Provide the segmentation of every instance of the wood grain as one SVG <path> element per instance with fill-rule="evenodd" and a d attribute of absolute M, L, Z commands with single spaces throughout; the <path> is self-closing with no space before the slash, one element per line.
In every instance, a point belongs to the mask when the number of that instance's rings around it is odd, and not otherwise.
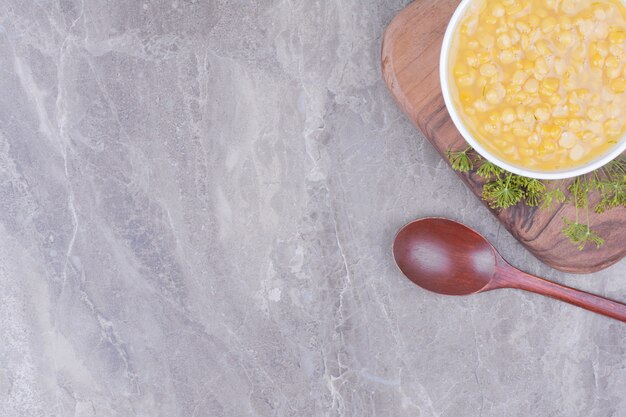
<path fill-rule="evenodd" d="M 382 70 L 385 81 L 393 97 L 402 110 L 444 158 L 447 148 L 460 149 L 467 145 L 454 126 L 445 107 L 439 84 L 438 62 L 441 44 L 448 20 L 458 4 L 458 0 L 419 0 L 410 4 L 395 17 L 385 31 L 382 48 Z M 511 234 L 523 244 L 532 254 L 553 268 L 572 273 L 586 273 L 598 271 L 615 263 L 626 256 L 626 208 L 620 207 L 603 214 L 590 213 L 592 227 L 607 241 L 600 250 L 590 244 L 581 252 L 562 235 L 563 218 L 574 219 L 576 213 L 571 205 L 563 204 L 546 211 L 524 206 L 510 208 L 499 212 L 491 211 Z M 481 179 L 474 175 L 458 174 L 463 182 L 480 198 L 482 186 Z"/>

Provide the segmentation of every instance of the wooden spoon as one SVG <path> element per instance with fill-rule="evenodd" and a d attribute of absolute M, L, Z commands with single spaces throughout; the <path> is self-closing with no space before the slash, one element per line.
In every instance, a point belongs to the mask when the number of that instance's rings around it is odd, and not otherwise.
<path fill-rule="evenodd" d="M 557 299 L 621 321 L 626 323 L 626 305 L 615 301 L 565 286 L 526 273 L 508 264 L 489 242 L 481 235 L 467 226 L 451 220 L 440 218 L 424 218 L 412 222 L 403 227 L 396 235 L 393 246 L 393 254 L 398 267 L 412 282 L 425 289 L 439 294 L 456 295 L 467 295 L 502 288 L 515 288 L 533 292 Z"/>

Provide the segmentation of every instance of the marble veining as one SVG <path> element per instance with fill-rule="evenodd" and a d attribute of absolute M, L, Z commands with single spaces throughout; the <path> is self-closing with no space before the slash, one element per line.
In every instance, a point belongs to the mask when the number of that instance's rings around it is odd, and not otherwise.
<path fill-rule="evenodd" d="M 562 416 L 617 417 L 626 416 L 626 325 L 572 307 L 518 291 L 499 291 L 468 298 L 441 297 L 417 289 L 397 272 L 389 248 L 396 229 L 416 216 L 439 215 L 461 220 L 488 236 L 514 266 L 626 302 L 626 264 L 622 262 L 602 272 L 579 277 L 555 272 L 537 261 L 497 224 L 396 108 L 381 81 L 379 59 L 382 30 L 408 0 L 275 0 L 251 1 L 203 0 L 4 0 L 0 2 L 0 314 L 0 416 L 6 417 L 439 416 Z"/>

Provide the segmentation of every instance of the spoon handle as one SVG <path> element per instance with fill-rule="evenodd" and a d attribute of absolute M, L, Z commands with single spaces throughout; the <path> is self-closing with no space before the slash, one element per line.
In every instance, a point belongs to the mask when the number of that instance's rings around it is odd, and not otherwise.
<path fill-rule="evenodd" d="M 615 301 L 596 295 L 552 282 L 526 273 L 511 267 L 500 271 L 502 275 L 501 279 L 507 287 L 521 289 L 539 294 L 563 301 L 583 308 L 624 322 L 626 322 L 626 304 Z"/>

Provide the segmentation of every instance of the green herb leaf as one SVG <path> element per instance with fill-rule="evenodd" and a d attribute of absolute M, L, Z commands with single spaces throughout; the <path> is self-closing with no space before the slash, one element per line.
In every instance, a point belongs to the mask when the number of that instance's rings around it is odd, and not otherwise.
<path fill-rule="evenodd" d="M 473 163 L 469 155 L 470 148 L 465 149 L 467 150 L 461 151 L 452 151 L 448 150 L 447 155 L 451 163 L 453 170 L 461 172 L 470 172 L 473 168 Z"/>
<path fill-rule="evenodd" d="M 512 180 L 514 175 L 510 173 L 503 178 L 500 178 L 484 185 L 482 195 L 484 200 L 488 201 L 491 207 L 505 209 L 518 204 L 525 195 L 524 191 L 517 182 Z"/>
<path fill-rule="evenodd" d="M 562 231 L 563 235 L 569 239 L 574 244 L 578 245 L 578 249 L 582 251 L 588 243 L 596 244 L 596 248 L 600 248 L 605 242 L 601 237 L 586 224 L 577 223 L 577 221 L 573 222 L 564 218 L 565 228 Z"/>
<path fill-rule="evenodd" d="M 498 177 L 505 172 L 503 169 L 488 161 L 486 161 L 478 169 L 476 174 L 483 178 L 488 179 L 494 177 Z"/>
<path fill-rule="evenodd" d="M 543 194 L 543 197 L 541 207 L 547 209 L 551 207 L 554 202 L 561 203 L 566 202 L 566 196 L 560 188 L 555 188 Z"/>
<path fill-rule="evenodd" d="M 454 170 L 465 173 L 474 171 L 487 182 L 483 185 L 482 195 L 492 208 L 505 209 L 520 204 L 549 208 L 555 203 L 563 203 L 569 200 L 576 209 L 575 221 L 564 220 L 563 234 L 581 250 L 590 242 L 600 248 L 605 241 L 589 227 L 589 194 L 598 193 L 601 201 L 594 207 L 595 213 L 601 213 L 612 208 L 620 206 L 626 207 L 626 155 L 622 155 L 605 166 L 589 174 L 576 178 L 568 187 L 564 187 L 562 182 L 548 189 L 546 182 L 513 174 L 502 169 L 490 162 L 483 160 L 469 147 L 460 151 L 447 150 L 447 155 Z M 579 223 L 579 211 L 583 207 L 586 214 L 586 223 Z"/>

